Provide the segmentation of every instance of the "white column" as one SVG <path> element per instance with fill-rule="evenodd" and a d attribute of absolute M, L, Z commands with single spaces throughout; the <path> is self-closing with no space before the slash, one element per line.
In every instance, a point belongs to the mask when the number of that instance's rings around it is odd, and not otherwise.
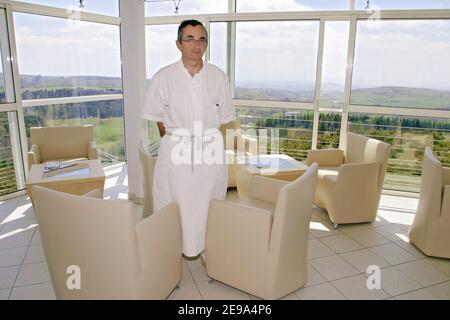
<path fill-rule="evenodd" d="M 134 200 L 141 201 L 143 196 L 143 189 L 142 185 L 143 181 L 139 159 L 139 144 L 144 135 L 144 122 L 142 119 L 142 108 L 145 96 L 146 84 L 145 37 L 145 9 L 143 0 L 120 0 L 121 34 L 121 49 L 124 104 L 126 150 L 128 177 L 128 193 L 129 199 Z"/>

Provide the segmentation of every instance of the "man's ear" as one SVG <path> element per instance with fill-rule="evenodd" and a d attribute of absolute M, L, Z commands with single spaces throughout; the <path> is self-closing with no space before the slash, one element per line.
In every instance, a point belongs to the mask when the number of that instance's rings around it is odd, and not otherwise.
<path fill-rule="evenodd" d="M 178 40 L 176 40 L 176 45 L 179 50 L 182 51 L 181 48 L 181 42 Z"/>

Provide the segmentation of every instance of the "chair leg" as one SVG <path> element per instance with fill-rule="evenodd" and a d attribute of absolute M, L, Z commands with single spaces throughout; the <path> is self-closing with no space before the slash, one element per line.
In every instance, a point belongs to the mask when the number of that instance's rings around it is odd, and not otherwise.
<path fill-rule="evenodd" d="M 216 281 L 217 280 L 211 279 L 207 282 L 210 284 L 214 284 Z"/>

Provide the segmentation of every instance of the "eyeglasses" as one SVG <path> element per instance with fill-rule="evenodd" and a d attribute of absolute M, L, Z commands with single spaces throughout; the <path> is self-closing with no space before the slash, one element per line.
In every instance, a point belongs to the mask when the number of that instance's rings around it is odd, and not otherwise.
<path fill-rule="evenodd" d="M 192 38 L 189 38 L 185 39 L 181 39 L 181 41 L 183 41 L 187 43 L 187 44 L 191 46 L 195 44 L 193 43 L 198 43 L 203 46 L 207 44 L 208 42 L 206 38 L 196 39 Z"/>

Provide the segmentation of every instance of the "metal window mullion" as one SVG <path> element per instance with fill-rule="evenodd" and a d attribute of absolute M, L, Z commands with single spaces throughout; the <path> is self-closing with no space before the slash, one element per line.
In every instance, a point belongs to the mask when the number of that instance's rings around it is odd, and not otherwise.
<path fill-rule="evenodd" d="M 355 7 L 355 0 L 348 0 L 349 2 L 349 10 L 353 10 L 357 9 Z"/>
<path fill-rule="evenodd" d="M 348 113 L 350 101 L 351 93 L 351 89 L 353 70 L 355 47 L 356 34 L 357 20 L 354 16 L 350 22 L 350 27 L 348 44 L 346 73 L 345 82 L 344 96 L 344 100 L 341 121 L 341 126 L 339 144 L 340 148 L 345 148 L 346 143 L 346 139 L 348 119 Z"/>
<path fill-rule="evenodd" d="M 364 113 L 377 114 L 399 116 L 411 116 L 433 118 L 437 118 L 450 119 L 450 111 L 448 110 L 427 109 L 413 108 L 378 106 L 353 105 L 349 105 L 349 111 L 353 113 Z"/>
<path fill-rule="evenodd" d="M 21 101 L 24 108 L 38 106 L 57 105 L 81 103 L 90 102 L 103 101 L 118 100 L 123 99 L 123 94 L 111 94 L 109 95 L 103 95 L 83 96 L 79 96 L 60 98 L 41 99 L 27 100 Z"/>
<path fill-rule="evenodd" d="M 7 4 L 6 8 L 9 44 L 12 61 L 12 71 L 14 83 L 14 88 L 16 101 L 17 123 L 17 130 L 16 130 L 10 134 L 16 136 L 12 140 L 19 145 L 13 145 L 13 148 L 16 148 L 14 163 L 16 174 L 19 180 L 17 180 L 19 189 L 25 188 L 25 180 L 28 175 L 28 170 L 24 170 L 28 167 L 27 151 L 27 140 L 22 101 L 22 92 L 18 65 L 16 41 L 13 19 L 13 15 L 11 5 Z"/>
<path fill-rule="evenodd" d="M 210 31 L 210 23 L 209 19 L 206 19 L 202 20 L 202 22 L 204 25 L 207 32 L 207 34 L 209 37 L 209 39 L 211 34 Z M 205 53 L 205 61 L 210 62 L 210 53 L 211 55 L 210 48 L 211 48 L 209 44 Z"/>
<path fill-rule="evenodd" d="M 323 60 L 324 44 L 325 28 L 325 20 L 321 18 L 320 23 L 319 32 L 318 47 L 316 69 L 316 84 L 315 88 L 314 111 L 313 125 L 312 140 L 311 149 L 316 149 L 318 140 L 318 134 L 320 111 L 320 107 L 321 85 L 322 78 Z"/>
<path fill-rule="evenodd" d="M 227 73 L 229 77 L 231 90 L 233 99 L 235 97 L 236 75 L 235 73 L 236 69 L 236 22 L 227 22 L 227 51 L 228 55 L 227 68 Z"/>

